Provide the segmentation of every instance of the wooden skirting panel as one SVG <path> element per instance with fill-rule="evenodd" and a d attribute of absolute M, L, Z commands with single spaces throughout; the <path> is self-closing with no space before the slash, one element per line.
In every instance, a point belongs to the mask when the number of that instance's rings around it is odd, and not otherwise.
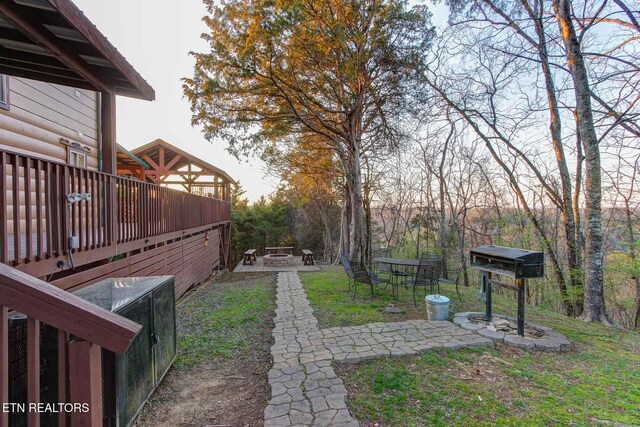
<path fill-rule="evenodd" d="M 124 258 L 83 271 L 51 282 L 58 287 L 66 290 L 73 291 L 108 278 L 168 275 L 175 275 L 175 286 L 176 298 L 182 296 L 189 288 L 206 280 L 213 271 L 220 263 L 220 240 L 218 229 L 214 228 L 207 233 L 203 232 L 192 236 L 170 241 L 161 242 L 149 247 L 134 255 L 126 254 Z"/>

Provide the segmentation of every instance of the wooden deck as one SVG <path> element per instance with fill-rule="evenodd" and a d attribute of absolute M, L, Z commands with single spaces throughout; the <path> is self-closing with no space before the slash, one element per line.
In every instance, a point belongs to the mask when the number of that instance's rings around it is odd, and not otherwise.
<path fill-rule="evenodd" d="M 179 297 L 191 286 L 205 280 L 215 268 L 228 263 L 230 236 L 231 201 L 196 195 L 150 183 L 44 160 L 0 149 L 0 189 L 5 188 L 0 193 L 0 262 L 69 290 L 87 285 L 108 277 L 117 277 L 168 274 L 176 276 L 176 293 Z M 78 236 L 79 247 L 72 252 L 75 269 L 70 270 L 68 235 Z M 68 204 L 66 196 L 71 193 L 90 194 L 90 199 Z"/>
<path fill-rule="evenodd" d="M 320 267 L 316 266 L 304 265 L 300 256 L 294 256 L 294 265 L 283 267 L 271 267 L 269 266 L 265 267 L 263 257 L 259 256 L 253 265 L 243 265 L 241 260 L 233 271 L 235 273 L 270 272 L 309 272 L 320 271 Z"/>

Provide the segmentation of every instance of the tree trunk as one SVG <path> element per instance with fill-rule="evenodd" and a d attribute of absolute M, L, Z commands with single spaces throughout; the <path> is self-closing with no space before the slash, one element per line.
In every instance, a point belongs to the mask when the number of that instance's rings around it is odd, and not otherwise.
<path fill-rule="evenodd" d="M 442 269 L 443 277 L 448 280 L 447 255 L 447 239 L 446 216 L 446 205 L 445 201 L 446 193 L 446 183 L 444 173 L 444 167 L 447 156 L 447 152 L 450 141 L 454 134 L 455 130 L 454 125 L 450 122 L 450 131 L 445 141 L 438 169 L 438 181 L 439 187 L 440 207 L 439 230 L 439 234 L 440 246 L 442 254 L 443 264 Z"/>
<path fill-rule="evenodd" d="M 329 219 L 329 213 L 328 213 L 330 206 L 325 206 L 319 202 L 317 205 L 323 226 L 323 241 L 324 247 L 323 256 L 323 260 L 329 262 L 333 261 L 333 242 L 331 230 L 331 225 Z"/>
<path fill-rule="evenodd" d="M 349 259 L 365 263 L 366 249 L 366 236 L 367 232 L 363 200 L 363 192 L 361 166 L 360 151 L 358 144 L 352 144 L 352 155 L 349 164 L 350 168 L 345 173 L 347 183 L 348 195 L 350 202 L 350 223 L 348 252 Z"/>
<path fill-rule="evenodd" d="M 371 208 L 370 189 L 369 185 L 365 184 L 364 189 L 363 207 L 365 214 L 365 226 L 366 230 L 365 237 L 365 249 L 364 258 L 368 264 L 370 263 L 372 256 L 372 215 Z"/>
<path fill-rule="evenodd" d="M 578 132 L 584 148 L 585 158 L 585 214 L 587 223 L 585 261 L 585 280 L 584 309 L 583 318 L 588 321 L 609 322 L 606 314 L 603 290 L 603 239 L 601 217 L 601 167 L 599 145 L 593 121 L 589 83 L 586 68 L 571 16 L 571 0 L 554 0 L 553 5 L 566 51 L 567 63 L 571 73 L 575 91 Z"/>
<path fill-rule="evenodd" d="M 544 30 L 542 10 L 537 17 L 531 9 L 530 14 L 535 23 L 536 31 L 539 39 L 538 52 L 545 81 L 550 115 L 550 132 L 561 180 L 562 216 L 568 252 L 568 264 L 572 288 L 582 289 L 583 279 L 580 262 L 580 248 L 576 241 L 576 228 L 573 203 L 571 180 L 563 145 L 561 119 L 553 76 L 549 62 L 546 37 Z M 582 309 L 582 304 L 576 305 L 572 300 L 567 306 L 570 316 L 580 316 Z"/>
<path fill-rule="evenodd" d="M 633 317 L 633 321 L 634 329 L 639 330 L 640 330 L 640 279 L 639 281 L 637 277 L 636 280 L 636 293 L 635 312 Z"/>
<path fill-rule="evenodd" d="M 465 226 L 467 214 L 466 208 L 463 212 L 462 221 L 458 224 L 459 242 L 459 252 L 462 271 L 463 277 L 463 283 L 465 287 L 469 287 L 469 278 L 466 260 L 467 260 L 466 251 L 466 231 Z"/>
<path fill-rule="evenodd" d="M 345 255 L 349 256 L 350 250 L 349 241 L 350 243 L 349 234 L 350 236 L 351 207 L 351 203 L 350 192 L 346 185 L 344 191 L 344 192 L 341 221 L 340 236 L 338 256 Z"/>

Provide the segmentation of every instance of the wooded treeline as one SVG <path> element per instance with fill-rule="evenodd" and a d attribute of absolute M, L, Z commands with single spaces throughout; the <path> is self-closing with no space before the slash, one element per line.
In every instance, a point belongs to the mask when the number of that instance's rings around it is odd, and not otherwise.
<path fill-rule="evenodd" d="M 323 212 L 318 231 L 323 247 L 367 261 L 374 247 L 395 247 L 397 254 L 416 254 L 425 249 L 442 251 L 448 262 L 464 264 L 469 247 L 489 243 L 540 249 L 546 253 L 547 279 L 531 287 L 530 302 L 555 306 L 561 312 L 591 321 L 616 322 L 628 327 L 640 327 L 640 272 L 638 268 L 638 195 L 636 178 L 640 148 L 639 102 L 640 96 L 640 4 L 636 1 L 448 0 L 449 23 L 435 30 L 427 7 L 396 0 L 313 0 L 272 2 L 255 0 L 220 5 L 208 1 L 211 52 L 197 53 L 194 77 L 185 80 L 185 92 L 192 104 L 194 124 L 203 125 L 208 139 L 224 138 L 237 156 L 255 150 L 280 177 L 307 215 Z M 337 235 L 327 231 L 326 224 L 340 224 Z M 327 206 L 341 206 L 340 219 Z"/>
<path fill-rule="evenodd" d="M 302 196 L 291 187 L 282 187 L 267 198 L 262 198 L 251 204 L 243 196 L 244 192 L 240 185 L 232 192 L 232 252 L 231 261 L 233 266 L 242 260 L 243 252 L 253 247 L 263 256 L 265 246 L 293 246 L 297 255 L 303 249 L 313 249 L 317 261 L 332 262 L 338 254 L 340 207 L 337 200 L 324 199 L 312 196 L 308 197 Z"/>

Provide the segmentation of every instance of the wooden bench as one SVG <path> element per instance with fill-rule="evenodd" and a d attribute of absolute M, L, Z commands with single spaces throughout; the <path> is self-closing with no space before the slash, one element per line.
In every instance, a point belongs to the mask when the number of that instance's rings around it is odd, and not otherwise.
<path fill-rule="evenodd" d="M 302 252 L 303 253 L 302 257 L 303 265 L 307 266 L 308 265 L 315 265 L 314 257 L 314 253 L 311 251 L 307 249 L 303 249 Z"/>
<path fill-rule="evenodd" d="M 265 247 L 265 250 L 267 254 L 271 254 L 286 253 L 292 256 L 294 247 Z"/>
<path fill-rule="evenodd" d="M 256 249 L 250 249 L 246 251 L 245 251 L 243 255 L 243 265 L 253 265 L 253 262 L 256 261 L 256 257 L 255 252 L 256 254 Z"/>

